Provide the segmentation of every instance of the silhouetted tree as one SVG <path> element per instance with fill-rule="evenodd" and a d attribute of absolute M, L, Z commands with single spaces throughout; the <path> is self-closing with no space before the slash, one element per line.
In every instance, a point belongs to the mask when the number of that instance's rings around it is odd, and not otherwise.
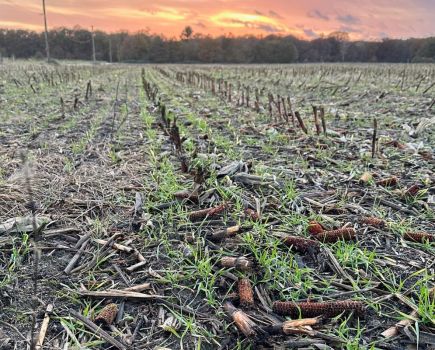
<path fill-rule="evenodd" d="M 190 39 L 193 33 L 193 29 L 189 26 L 186 26 L 183 30 L 181 34 L 181 38 L 182 40 L 186 40 Z"/>
<path fill-rule="evenodd" d="M 424 41 L 421 46 L 420 46 L 414 59 L 414 61 L 421 62 L 435 62 L 435 36 L 434 38 L 430 38 Z"/>
<path fill-rule="evenodd" d="M 122 31 L 110 34 L 100 31 L 95 32 L 96 52 L 96 59 L 109 61 L 109 38 L 111 41 L 113 62 L 154 62 L 158 63 L 173 62 L 236 63 L 279 63 L 302 62 L 339 62 L 343 61 L 358 62 L 435 62 L 435 38 L 397 40 L 399 39 L 385 39 L 379 42 L 358 41 L 354 42 L 350 41 L 347 32 L 334 32 L 311 41 L 303 40 L 290 36 L 269 35 L 263 38 L 248 36 L 234 37 L 232 33 L 214 38 L 197 33 L 193 34 L 192 28 L 187 26 L 179 39 L 152 34 L 148 31 L 129 33 Z M 59 59 L 74 59 L 89 60 L 92 47 L 90 31 L 77 26 L 73 28 L 58 28 L 48 31 L 51 57 Z M 14 56 L 18 58 L 41 58 L 45 56 L 45 42 L 44 33 L 25 30 L 0 29 L 0 51 L 3 56 Z"/>

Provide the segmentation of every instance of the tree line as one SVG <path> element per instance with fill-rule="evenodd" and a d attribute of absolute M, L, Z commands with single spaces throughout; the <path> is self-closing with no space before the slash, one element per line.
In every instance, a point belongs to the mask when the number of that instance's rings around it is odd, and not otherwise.
<path fill-rule="evenodd" d="M 398 39 L 384 39 L 380 41 L 350 41 L 347 33 L 337 32 L 309 41 L 290 36 L 269 35 L 264 37 L 248 36 L 235 37 L 231 35 L 213 37 L 194 33 L 189 26 L 184 29 L 179 38 L 170 38 L 145 31 L 133 33 L 122 31 L 111 33 L 100 31 L 94 32 L 94 36 L 97 60 L 111 62 L 190 63 L 281 63 L 306 62 L 435 62 L 435 37 L 419 39 L 413 38 L 404 40 Z M 73 28 L 56 28 L 48 32 L 51 56 L 56 59 L 73 59 L 88 60 L 92 59 L 92 32 L 79 27 Z M 43 58 L 45 54 L 44 34 L 28 30 L 0 29 L 0 53 L 3 57 L 30 58 Z"/>

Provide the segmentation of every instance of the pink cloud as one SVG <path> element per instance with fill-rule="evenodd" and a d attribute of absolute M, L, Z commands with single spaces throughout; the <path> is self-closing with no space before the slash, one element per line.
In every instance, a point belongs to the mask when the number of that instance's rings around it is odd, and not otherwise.
<path fill-rule="evenodd" d="M 122 29 L 133 31 L 150 28 L 152 32 L 162 33 L 168 36 L 178 36 L 185 25 L 191 25 L 195 31 L 205 34 L 217 35 L 230 32 L 236 35 L 252 34 L 257 35 L 266 35 L 271 33 L 290 34 L 305 38 L 313 37 L 317 33 L 326 33 L 346 29 L 353 39 L 379 38 L 385 35 L 402 38 L 411 37 L 419 37 L 435 35 L 435 22 L 432 17 L 435 12 L 435 0 L 397 0 L 393 2 L 389 0 L 309 0 L 302 1 L 280 0 L 158 0 L 147 2 L 140 0 L 46 0 L 49 27 L 81 25 L 83 28 L 93 26 L 101 30 L 114 31 Z M 0 26 L 14 28 L 21 27 L 37 30 L 42 26 L 41 0 L 0 0 Z"/>

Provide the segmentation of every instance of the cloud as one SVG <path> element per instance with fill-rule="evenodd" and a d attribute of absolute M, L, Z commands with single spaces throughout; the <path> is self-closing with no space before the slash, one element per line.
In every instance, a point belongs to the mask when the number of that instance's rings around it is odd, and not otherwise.
<path fill-rule="evenodd" d="M 232 24 L 244 26 L 245 28 L 254 29 L 262 31 L 269 33 L 278 33 L 283 32 L 283 28 L 281 28 L 272 24 L 263 23 L 259 22 L 254 22 L 246 21 L 235 19 L 231 19 L 228 21 L 232 23 Z"/>
<path fill-rule="evenodd" d="M 288 0 L 157 0 L 149 1 L 135 0 L 47 0 L 48 24 L 50 28 L 61 26 L 72 27 L 77 24 L 87 28 L 91 26 L 102 30 L 115 31 L 123 29 L 137 31 L 149 27 L 152 33 L 163 33 L 168 36 L 178 35 L 186 25 L 190 24 L 205 34 L 218 35 L 231 31 L 235 35 L 278 33 L 285 35 L 294 35 L 305 38 L 311 38 L 318 33 L 328 33 L 346 28 L 354 40 L 378 38 L 385 36 L 396 38 L 435 36 L 433 16 L 435 9 L 435 0 L 329 0 L 306 0 L 302 1 Z M 41 0 L 0 0 L 0 26 L 10 28 L 19 27 L 37 29 L 43 27 Z"/>
<path fill-rule="evenodd" d="M 330 20 L 329 16 L 328 16 L 325 14 L 316 9 L 317 10 L 313 10 L 307 13 L 308 17 L 313 18 L 322 19 L 320 20 L 328 21 Z"/>
<path fill-rule="evenodd" d="M 277 33 L 282 32 L 282 29 L 279 28 L 272 25 L 262 24 L 254 24 L 255 27 L 254 28 L 261 30 L 268 33 Z"/>
<path fill-rule="evenodd" d="M 170 21 L 178 21 L 186 19 L 186 15 L 179 11 L 173 9 L 167 8 L 162 8 L 158 10 L 139 10 L 133 9 L 126 7 L 122 8 L 120 7 L 108 8 L 103 9 L 102 11 L 105 15 L 113 17 L 119 16 L 132 19 L 158 18 Z"/>
<path fill-rule="evenodd" d="M 254 29 L 267 28 L 271 29 L 272 27 L 276 29 L 276 31 L 286 31 L 287 28 L 283 25 L 276 19 L 263 15 L 254 14 L 250 14 L 239 12 L 224 11 L 210 17 L 211 22 L 217 25 L 225 27 L 241 28 L 242 27 Z M 270 26 L 265 28 L 265 25 Z"/>
<path fill-rule="evenodd" d="M 359 18 L 350 14 L 345 14 L 347 15 L 340 15 L 335 18 L 340 22 L 350 25 L 358 24 L 362 21 Z"/>
<path fill-rule="evenodd" d="M 304 34 L 309 38 L 316 38 L 318 37 L 318 33 L 317 35 L 312 29 L 303 29 Z"/>
<path fill-rule="evenodd" d="M 40 31 L 44 28 L 43 27 L 42 25 L 37 25 L 29 23 L 18 22 L 12 21 L 0 21 L 0 27 L 4 28 L 19 29 L 28 29 L 36 31 Z"/>
<path fill-rule="evenodd" d="M 274 18 L 283 19 L 283 17 L 276 12 L 272 10 L 269 11 L 269 16 Z"/>
<path fill-rule="evenodd" d="M 196 22 L 194 25 L 196 26 L 204 29 L 208 27 L 202 22 L 200 21 Z"/>
<path fill-rule="evenodd" d="M 362 33 L 362 31 L 361 29 L 357 29 L 357 28 L 344 25 L 345 26 L 340 26 L 339 31 L 349 33 Z"/>

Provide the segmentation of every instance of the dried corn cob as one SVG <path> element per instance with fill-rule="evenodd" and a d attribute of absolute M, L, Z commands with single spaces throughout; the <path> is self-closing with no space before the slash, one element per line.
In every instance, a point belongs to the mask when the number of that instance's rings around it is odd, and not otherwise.
<path fill-rule="evenodd" d="M 281 315 L 289 316 L 293 318 L 299 317 L 300 314 L 303 317 L 314 317 L 318 316 L 333 317 L 345 313 L 349 313 L 354 311 L 359 315 L 363 313 L 364 308 L 364 304 L 359 301 L 345 300 L 343 301 L 321 302 L 284 302 L 276 301 L 273 305 L 273 311 Z"/>
<path fill-rule="evenodd" d="M 343 228 L 329 231 L 325 231 L 315 236 L 316 239 L 323 242 L 328 243 L 332 243 L 336 242 L 340 240 L 344 240 L 346 241 L 354 239 L 356 235 L 356 231 L 352 228 Z"/>
<path fill-rule="evenodd" d="M 246 208 L 248 209 L 245 209 L 245 213 L 246 217 L 254 221 L 258 221 L 260 219 L 260 215 L 254 210 L 250 208 Z"/>
<path fill-rule="evenodd" d="M 307 229 L 310 234 L 312 235 L 316 235 L 324 231 L 324 229 L 321 224 L 315 221 L 310 221 L 310 222 Z"/>
<path fill-rule="evenodd" d="M 393 140 L 391 141 L 386 143 L 386 145 L 390 145 L 391 146 L 402 150 L 407 148 L 408 147 L 396 140 Z"/>
<path fill-rule="evenodd" d="M 250 307 L 254 305 L 253 289 L 250 280 L 247 278 L 240 278 L 238 282 L 238 289 L 240 304 L 241 306 Z"/>
<path fill-rule="evenodd" d="M 118 312 L 118 308 L 116 304 L 112 303 L 107 305 L 99 312 L 99 313 L 95 319 L 95 323 L 97 324 L 101 324 L 110 325 L 112 324 Z"/>
<path fill-rule="evenodd" d="M 375 227 L 384 227 L 385 225 L 385 221 L 381 219 L 374 217 L 364 217 L 363 219 L 362 217 L 361 223 Z"/>
<path fill-rule="evenodd" d="M 398 178 L 394 176 L 391 177 L 382 179 L 377 181 L 376 183 L 378 186 L 387 187 L 393 187 L 397 185 L 398 183 Z"/>
<path fill-rule="evenodd" d="M 421 157 L 425 160 L 432 160 L 433 158 L 433 156 L 431 152 L 430 151 L 426 151 L 422 150 L 418 152 Z"/>
<path fill-rule="evenodd" d="M 425 232 L 408 232 L 404 234 L 404 238 L 407 240 L 421 243 L 428 242 L 435 242 L 435 235 L 430 234 Z"/>
<path fill-rule="evenodd" d="M 318 250 L 320 246 L 319 242 L 301 237 L 295 236 L 287 236 L 283 238 L 283 243 L 290 247 L 294 250 L 300 252 L 306 252 L 310 250 L 314 251 Z"/>
<path fill-rule="evenodd" d="M 411 186 L 405 191 L 405 196 L 414 197 L 417 195 L 420 189 L 419 185 L 417 184 L 415 184 Z"/>

